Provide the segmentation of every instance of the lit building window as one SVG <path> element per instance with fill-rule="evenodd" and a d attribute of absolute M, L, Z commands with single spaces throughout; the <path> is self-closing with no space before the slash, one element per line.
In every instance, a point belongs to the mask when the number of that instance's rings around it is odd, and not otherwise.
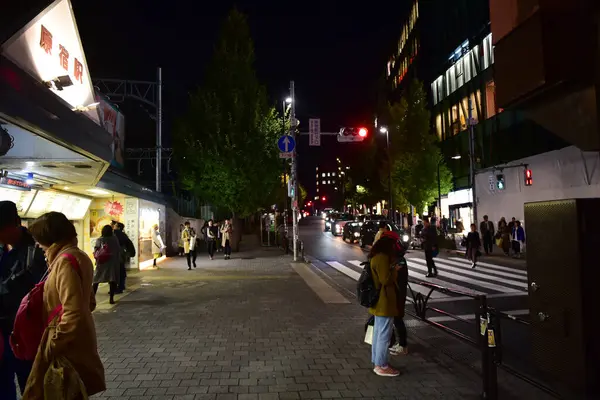
<path fill-rule="evenodd" d="M 331 184 L 331 180 L 330 182 L 328 179 L 327 184 Z"/>
<path fill-rule="evenodd" d="M 325 186 L 326 182 L 325 179 L 324 181 L 323 179 L 322 184 L 324 184 Z"/>
<path fill-rule="evenodd" d="M 333 171 L 332 176 L 336 176 L 336 173 L 334 172 Z"/>
<path fill-rule="evenodd" d="M 319 188 L 317 188 L 316 190 L 317 194 L 319 192 Z"/>
<path fill-rule="evenodd" d="M 322 173 L 322 177 L 325 177 L 327 175 L 324 173 Z"/>

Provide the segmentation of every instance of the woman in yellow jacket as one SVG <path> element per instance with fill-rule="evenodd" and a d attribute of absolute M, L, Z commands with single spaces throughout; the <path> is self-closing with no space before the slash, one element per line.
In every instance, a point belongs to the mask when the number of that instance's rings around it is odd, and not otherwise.
<path fill-rule="evenodd" d="M 375 286 L 379 289 L 379 297 L 375 307 L 369 308 L 369 313 L 374 316 L 374 324 L 372 344 L 372 361 L 374 365 L 374 373 L 380 376 L 391 377 L 399 376 L 399 372 L 388 365 L 389 347 L 394 328 L 394 317 L 400 315 L 397 298 L 398 272 L 400 268 L 396 263 L 396 255 L 400 249 L 398 233 L 389 231 L 382 234 L 381 238 L 372 246 L 369 256 Z"/>

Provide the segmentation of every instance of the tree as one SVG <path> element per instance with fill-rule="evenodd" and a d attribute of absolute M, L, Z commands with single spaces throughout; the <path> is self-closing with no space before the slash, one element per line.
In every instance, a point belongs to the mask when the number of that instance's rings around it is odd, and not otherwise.
<path fill-rule="evenodd" d="M 412 204 L 420 211 L 429 204 L 433 203 L 438 196 L 438 165 L 439 165 L 441 193 L 446 195 L 452 188 L 452 175 L 445 163 L 439 147 L 437 137 L 430 132 L 430 115 L 427 107 L 425 94 L 422 85 L 419 81 L 413 81 L 405 94 L 398 103 L 390 104 L 388 116 L 390 120 L 389 129 L 391 143 L 390 156 L 392 164 L 391 172 L 395 203 L 402 208 Z M 382 182 L 384 188 L 388 186 L 386 182 Z M 386 171 L 385 180 L 390 175 Z"/>
<path fill-rule="evenodd" d="M 230 13 L 223 25 L 219 39 L 203 85 L 191 96 L 187 112 L 176 124 L 174 138 L 175 155 L 181 181 L 184 187 L 210 203 L 226 209 L 235 217 L 249 216 L 265 205 L 273 191 L 281 187 L 280 180 L 281 166 L 275 143 L 281 131 L 281 120 L 274 107 L 269 106 L 265 89 L 258 81 L 254 68 L 254 49 L 245 15 L 234 9 Z"/>

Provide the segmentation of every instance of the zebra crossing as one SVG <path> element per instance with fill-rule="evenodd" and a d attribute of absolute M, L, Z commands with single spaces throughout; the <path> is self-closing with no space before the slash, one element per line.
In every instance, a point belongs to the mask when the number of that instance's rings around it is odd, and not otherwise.
<path fill-rule="evenodd" d="M 470 261 L 458 257 L 440 258 L 434 259 L 439 273 L 436 278 L 426 278 L 427 268 L 425 260 L 420 258 L 407 258 L 409 276 L 418 281 L 433 283 L 444 287 L 474 294 L 484 294 L 491 298 L 521 296 L 527 296 L 528 283 L 526 271 L 485 262 L 478 263 L 476 268 L 472 270 Z M 362 269 L 361 260 L 349 260 L 341 261 L 324 261 L 327 265 L 355 281 L 359 279 Z M 433 291 L 430 296 L 431 300 L 436 302 L 455 301 L 470 298 L 465 296 L 460 297 Z M 425 295 L 429 294 L 430 289 L 422 285 L 410 282 L 409 286 L 413 292 L 419 292 Z"/>

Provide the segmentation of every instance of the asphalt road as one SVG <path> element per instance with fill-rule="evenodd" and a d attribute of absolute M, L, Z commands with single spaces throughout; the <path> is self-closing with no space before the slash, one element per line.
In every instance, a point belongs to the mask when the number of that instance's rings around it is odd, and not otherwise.
<path fill-rule="evenodd" d="M 440 253 L 436 260 L 439 273 L 438 278 L 425 278 L 426 268 L 423 251 L 411 250 L 405 255 L 409 266 L 410 286 L 414 292 L 420 292 L 426 296 L 430 291 L 417 283 L 424 281 L 474 294 L 485 293 L 488 297 L 488 304 L 496 309 L 527 320 L 529 316 L 527 292 L 527 272 L 515 267 L 486 263 L 473 270 L 465 259 L 459 256 Z M 305 255 L 316 269 L 325 276 L 341 291 L 350 296 L 355 296 L 356 282 L 361 271 L 360 262 L 367 259 L 368 249 L 360 249 L 358 245 L 346 243 L 339 237 L 335 237 L 329 232 L 324 232 L 324 221 L 316 216 L 302 219 L 299 227 L 300 237 L 304 244 Z M 471 337 L 475 337 L 478 327 L 475 323 L 476 302 L 467 296 L 455 295 L 432 292 L 429 306 L 459 317 L 468 322 L 454 320 L 451 316 L 428 310 L 427 317 Z M 530 351 L 530 334 L 527 326 L 507 320 L 501 325 L 505 359 L 513 363 L 528 364 Z M 414 312 L 413 304 L 407 301 L 407 310 Z M 407 315 L 407 320 L 413 319 Z"/>

